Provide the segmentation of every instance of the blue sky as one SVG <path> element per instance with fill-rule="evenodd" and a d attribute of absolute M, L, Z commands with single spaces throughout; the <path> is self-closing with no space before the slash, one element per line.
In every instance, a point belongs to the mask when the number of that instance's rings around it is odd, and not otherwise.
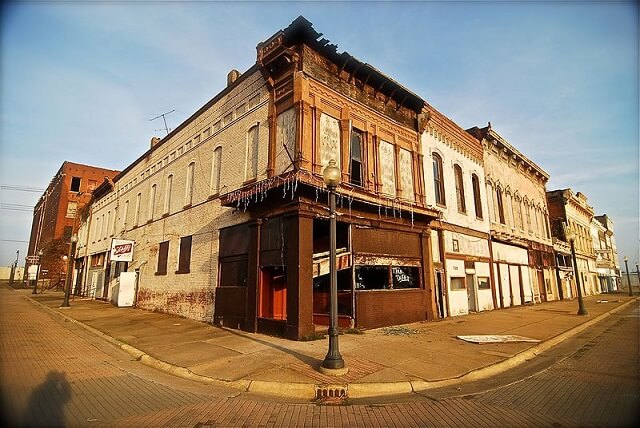
<path fill-rule="evenodd" d="M 147 149 L 151 135 L 164 135 L 162 122 L 148 120 L 172 109 L 177 110 L 166 118 L 173 128 L 223 89 L 229 69 L 247 70 L 255 61 L 255 46 L 303 14 L 326 38 L 359 59 L 369 63 L 417 93 L 464 128 L 491 122 L 494 129 L 551 175 L 548 190 L 570 187 L 587 195 L 597 214 L 609 214 L 614 221 L 620 259 L 626 254 L 634 265 L 639 256 L 639 169 L 638 6 L 633 2 L 200 2 L 104 2 L 4 3 L 1 16 L 0 131 L 0 184 L 44 188 L 64 160 L 121 170 Z M 31 213 L 2 209 L 0 213 L 0 265 L 5 266 L 15 260 L 17 249 L 23 258 L 27 241 L 30 233 Z M 33 206 L 40 194 L 0 189 L 0 203 Z"/>

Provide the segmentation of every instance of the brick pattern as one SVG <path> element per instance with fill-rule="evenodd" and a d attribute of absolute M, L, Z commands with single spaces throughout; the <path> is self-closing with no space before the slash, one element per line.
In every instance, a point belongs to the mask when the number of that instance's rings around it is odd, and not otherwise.
<path fill-rule="evenodd" d="M 211 386 L 185 387 L 193 383 L 162 376 L 151 370 L 133 373 L 136 362 L 74 326 L 48 314 L 13 291 L 3 287 L 0 292 L 3 309 L 0 313 L 0 373 L 2 377 L 3 415 L 5 425 L 49 426 L 146 427 L 268 427 L 291 426 L 324 427 L 412 427 L 425 426 L 448 427 L 464 426 L 483 427 L 510 426 L 537 427 L 578 426 L 637 426 L 636 411 L 640 403 L 638 367 L 640 356 L 637 316 L 629 316 L 629 310 L 616 316 L 619 320 L 567 360 L 529 379 L 493 391 L 464 398 L 424 399 L 414 396 L 393 404 L 353 404 L 346 406 L 321 406 L 314 404 L 281 403 L 248 396 L 220 398 Z"/>
<path fill-rule="evenodd" d="M 112 237 L 135 240 L 134 259 L 128 270 L 140 268 L 139 306 L 146 309 L 163 311 L 197 320 L 212 322 L 218 266 L 218 229 L 246 221 L 248 215 L 221 206 L 218 198 L 212 194 L 213 154 L 215 148 L 222 147 L 222 158 L 220 176 L 221 194 L 235 190 L 243 184 L 247 167 L 257 166 L 257 180 L 266 178 L 268 150 L 268 97 L 265 83 L 260 73 L 255 72 L 208 109 L 202 112 L 181 130 L 120 177 L 113 192 L 93 205 L 91 223 L 84 226 L 90 229 L 83 236 L 88 242 L 87 248 L 80 247 L 81 254 L 93 254 L 108 251 Z M 179 256 L 180 237 L 193 235 L 190 273 L 176 274 Z M 165 241 L 170 241 L 166 275 L 155 275 L 159 243 Z M 193 202 L 189 207 L 186 203 L 188 166 L 195 161 L 193 180 Z M 249 132 L 258 123 L 258 150 L 251 150 Z M 168 175 L 173 175 L 169 211 L 165 212 Z M 97 218 L 112 220 L 95 234 Z M 155 206 L 150 209 L 152 185 L 156 185 Z M 135 224 L 137 194 L 140 194 L 139 221 Z M 225 123 L 230 112 L 233 112 L 233 122 Z M 207 128 L 211 130 L 211 135 L 205 138 Z M 125 201 L 129 202 L 125 218 Z M 150 211 L 153 220 L 148 221 Z M 201 139 L 197 145 L 196 135 Z M 258 158 L 249 159 L 248 154 Z"/>

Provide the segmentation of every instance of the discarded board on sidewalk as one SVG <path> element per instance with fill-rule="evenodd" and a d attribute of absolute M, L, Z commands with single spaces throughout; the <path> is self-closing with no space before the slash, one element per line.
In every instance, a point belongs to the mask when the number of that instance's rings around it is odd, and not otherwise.
<path fill-rule="evenodd" d="M 467 336 L 457 336 L 457 338 L 465 341 L 479 344 L 496 343 L 528 342 L 533 343 L 537 343 L 541 341 L 539 340 L 530 338 L 516 335 L 469 335 Z"/>

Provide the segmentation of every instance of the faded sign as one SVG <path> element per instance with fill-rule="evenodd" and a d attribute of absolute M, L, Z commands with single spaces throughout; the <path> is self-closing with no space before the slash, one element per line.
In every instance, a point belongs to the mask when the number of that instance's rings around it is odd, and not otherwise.
<path fill-rule="evenodd" d="M 338 120 L 326 114 L 322 113 L 320 117 L 320 146 L 321 162 L 322 168 L 326 167 L 331 159 L 336 160 L 336 165 L 339 169 L 341 164 L 340 157 L 340 124 Z"/>
<path fill-rule="evenodd" d="M 113 239 L 111 247 L 111 253 L 110 257 L 111 261 L 120 261 L 131 262 L 133 259 L 133 247 L 135 241 L 127 240 Z"/>
<path fill-rule="evenodd" d="M 295 152 L 296 140 L 296 117 L 294 108 L 291 108 L 277 115 L 276 126 L 276 157 L 275 161 L 276 165 L 276 174 L 280 174 L 287 171 L 291 167 L 296 154 Z"/>
<path fill-rule="evenodd" d="M 379 147 L 380 168 L 381 176 L 381 181 L 382 187 L 381 192 L 384 194 L 395 196 L 396 192 L 395 163 L 395 152 L 394 145 L 381 139 Z"/>
<path fill-rule="evenodd" d="M 414 200 L 414 188 L 413 184 L 412 161 L 412 155 L 410 151 L 405 149 L 401 149 L 399 153 L 399 169 L 400 179 L 402 187 L 402 197 L 408 200 Z"/>

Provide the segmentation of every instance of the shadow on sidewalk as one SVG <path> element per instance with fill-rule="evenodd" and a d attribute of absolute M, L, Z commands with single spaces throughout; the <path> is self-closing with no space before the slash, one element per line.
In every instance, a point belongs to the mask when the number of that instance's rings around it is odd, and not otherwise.
<path fill-rule="evenodd" d="M 321 365 L 322 361 L 316 358 L 305 355 L 287 348 L 267 341 L 256 338 L 250 337 L 246 335 L 225 327 L 217 326 L 213 326 L 234 335 L 263 345 L 277 350 L 292 356 L 305 364 L 309 365 L 317 371 Z"/>
<path fill-rule="evenodd" d="M 21 426 L 46 426 L 51 427 L 66 426 L 64 414 L 64 409 L 67 402 L 72 398 L 72 391 L 64 373 L 54 371 L 49 372 L 44 382 L 37 387 L 31 394 L 26 408 L 22 418 Z"/>

